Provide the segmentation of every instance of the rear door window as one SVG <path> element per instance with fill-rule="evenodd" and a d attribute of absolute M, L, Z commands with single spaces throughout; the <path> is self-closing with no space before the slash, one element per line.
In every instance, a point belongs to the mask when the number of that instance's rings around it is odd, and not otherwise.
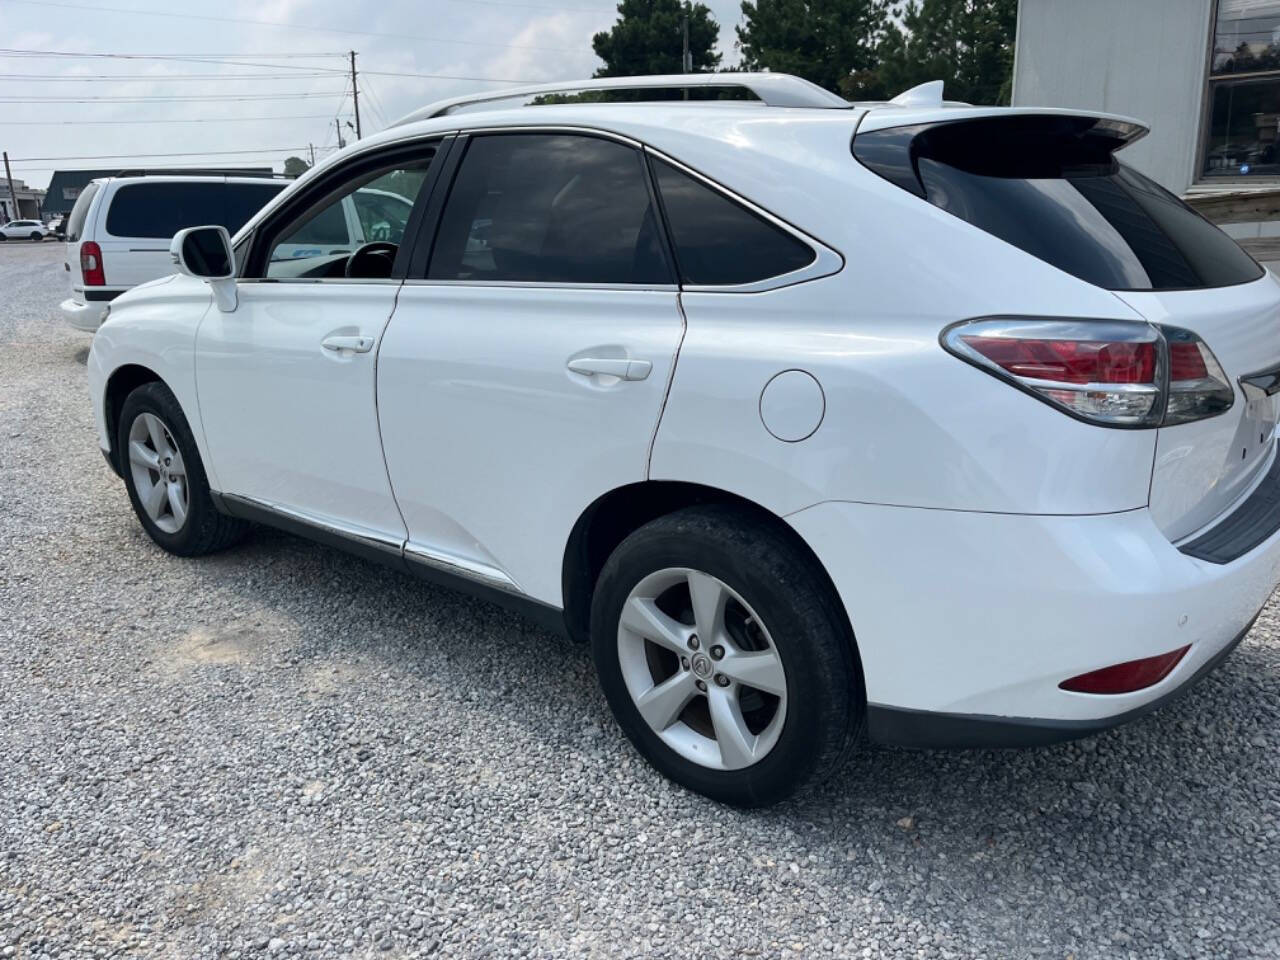
<path fill-rule="evenodd" d="M 651 202 L 641 155 L 635 148 L 598 137 L 554 134 L 501 134 L 472 138 L 444 208 L 427 275 L 439 280 L 619 284 L 670 284 L 674 281 L 662 251 L 659 220 Z"/>
<path fill-rule="evenodd" d="M 234 235 L 251 216 L 285 186 L 272 184 L 224 183 L 217 181 L 204 182 L 165 182 L 126 184 L 116 191 L 107 214 L 106 231 L 111 236 L 167 239 L 188 226 L 221 225 Z"/>
<path fill-rule="evenodd" d="M 75 242 L 79 240 L 93 199 L 102 185 L 95 181 L 89 183 L 80 193 L 69 216 L 66 226 L 66 238 L 68 242 Z"/>
<path fill-rule="evenodd" d="M 116 237 L 129 237 L 167 239 L 186 227 L 222 223 L 225 218 L 224 190 L 221 182 L 180 183 L 174 182 L 127 184 L 119 188 L 111 200 L 106 222 L 106 233 Z"/>
<path fill-rule="evenodd" d="M 1116 123 L 1080 117 L 1022 116 L 948 122 L 873 131 L 856 136 L 852 152 L 863 164 L 886 179 L 975 226 L 1087 282 L 1112 290 L 1169 290 L 1220 287 L 1251 281 L 1263 276 L 1262 268 L 1229 237 L 1155 182 L 1116 161 L 1114 155 L 1132 133 Z"/>

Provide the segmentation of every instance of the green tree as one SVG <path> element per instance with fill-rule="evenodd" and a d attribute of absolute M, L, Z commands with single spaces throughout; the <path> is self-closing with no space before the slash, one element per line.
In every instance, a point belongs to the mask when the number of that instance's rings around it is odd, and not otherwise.
<path fill-rule="evenodd" d="M 596 71 L 595 77 L 613 77 L 652 74 L 676 74 L 682 72 L 682 18 L 688 17 L 689 44 L 693 72 L 715 71 L 722 56 L 714 50 L 720 27 L 705 4 L 676 0 L 622 0 L 617 4 L 618 20 L 610 30 L 597 33 L 592 40 L 593 50 L 606 65 Z"/>
<path fill-rule="evenodd" d="M 290 156 L 284 161 L 283 168 L 283 172 L 286 176 L 295 177 L 299 176 L 309 169 L 309 164 L 301 158 L 296 156 Z"/>
<path fill-rule="evenodd" d="M 791 73 L 851 98 L 877 98 L 886 95 L 877 72 L 880 47 L 890 33 L 890 0 L 746 0 L 741 6 L 744 21 L 736 29 L 743 69 Z"/>
<path fill-rule="evenodd" d="M 898 12 L 902 26 L 891 25 L 881 45 L 878 76 L 890 95 L 928 80 L 943 79 L 947 98 L 978 104 L 1009 104 L 1018 0 L 912 0 Z"/>

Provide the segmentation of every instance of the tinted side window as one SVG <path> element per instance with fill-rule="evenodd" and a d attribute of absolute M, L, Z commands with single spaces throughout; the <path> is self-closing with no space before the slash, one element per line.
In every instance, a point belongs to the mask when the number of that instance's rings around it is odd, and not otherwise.
<path fill-rule="evenodd" d="M 95 181 L 89 183 L 81 192 L 74 205 L 66 225 L 66 238 L 68 242 L 75 242 L 79 240 L 92 200 L 100 188 L 101 184 Z"/>
<path fill-rule="evenodd" d="M 170 238 L 181 229 L 193 226 L 224 224 L 224 185 L 219 182 L 184 183 L 159 182 L 126 185 L 120 188 L 111 200 L 106 223 L 106 233 L 119 237 Z"/>
<path fill-rule="evenodd" d="M 666 284 L 673 282 L 660 246 L 659 223 L 649 197 L 641 155 L 633 148 L 600 138 L 574 135 L 512 134 L 477 137 L 471 141 L 446 203 L 428 270 L 428 278 L 450 280 L 587 283 Z"/>
<path fill-rule="evenodd" d="M 694 285 L 731 285 L 755 282 L 803 268 L 815 259 L 814 251 L 806 244 L 715 190 L 665 162 L 655 159 L 653 167 L 675 247 L 682 283 Z"/>
<path fill-rule="evenodd" d="M 258 184 L 229 181 L 224 188 L 224 203 L 225 207 L 223 219 L 215 222 L 225 226 L 230 234 L 235 235 L 251 217 L 284 188 L 285 184 Z"/>

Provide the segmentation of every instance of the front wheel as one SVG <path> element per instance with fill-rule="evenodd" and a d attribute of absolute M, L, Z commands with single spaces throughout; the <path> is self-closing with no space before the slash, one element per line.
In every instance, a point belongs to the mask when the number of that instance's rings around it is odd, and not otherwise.
<path fill-rule="evenodd" d="M 133 509 L 150 538 L 167 551 L 182 556 L 195 556 L 222 549 L 240 538 L 247 528 L 246 522 L 220 514 L 214 507 L 203 465 L 193 435 L 176 397 L 163 383 L 153 382 L 137 387 L 125 400 L 117 426 L 116 445 Z"/>
<path fill-rule="evenodd" d="M 716 800 L 742 806 L 759 806 L 777 802 L 837 770 L 853 741 L 865 712 L 862 680 L 849 628 L 817 563 L 777 526 L 735 506 L 689 508 L 653 521 L 622 541 L 600 575 L 592 606 L 592 649 L 602 688 L 621 727 L 644 756 L 667 777 Z"/>

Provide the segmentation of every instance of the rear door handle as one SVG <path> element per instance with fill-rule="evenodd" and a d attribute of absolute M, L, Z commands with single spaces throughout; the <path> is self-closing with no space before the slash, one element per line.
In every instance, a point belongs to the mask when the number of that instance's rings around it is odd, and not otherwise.
<path fill-rule="evenodd" d="M 600 358 L 579 358 L 568 361 L 568 370 L 587 376 L 596 375 L 607 375 L 630 381 L 639 381 L 647 378 L 652 368 L 652 362 L 645 360 L 612 359 Z"/>
<path fill-rule="evenodd" d="M 374 338 L 370 336 L 344 336 L 336 335 L 325 338 L 321 344 L 323 348 L 336 352 L 346 350 L 356 353 L 367 353 L 373 348 Z"/>

